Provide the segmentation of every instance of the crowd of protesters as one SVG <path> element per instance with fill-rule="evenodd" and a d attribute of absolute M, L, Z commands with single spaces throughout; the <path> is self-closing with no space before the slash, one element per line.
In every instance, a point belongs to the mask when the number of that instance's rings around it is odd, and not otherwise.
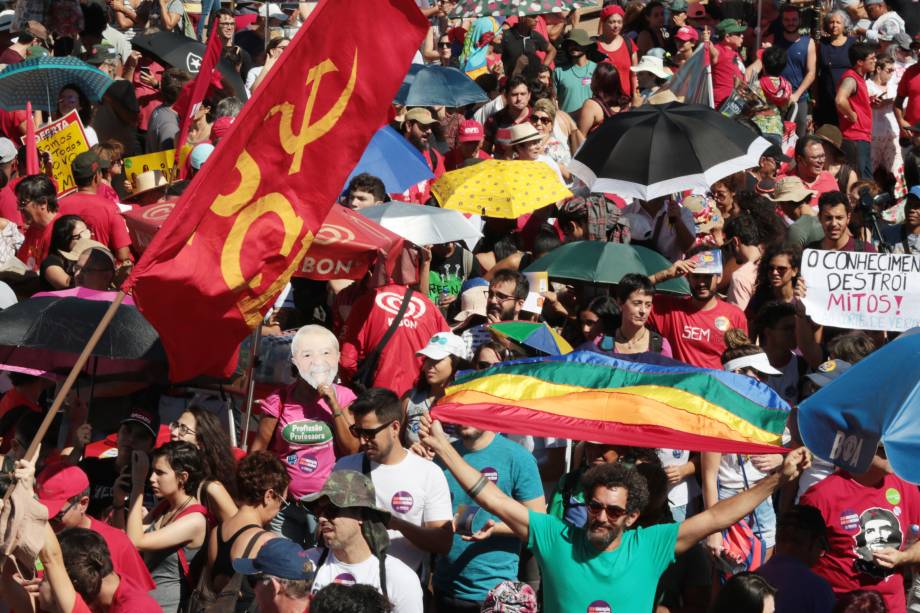
<path fill-rule="evenodd" d="M 518 221 L 483 216 L 481 242 L 423 245 L 420 283 L 295 280 L 264 326 L 263 370 L 274 372 L 275 388 L 259 390 L 250 440 L 236 441 L 241 394 L 111 381 L 78 388 L 30 461 L 24 457 L 54 396 L 55 382 L 38 374 L 4 373 L 0 415 L 3 490 L 17 484 L 12 502 L 26 515 L 18 541 L 33 557 L 5 556 L 0 586 L 0 611 L 149 612 L 560 611 L 652 613 L 869 612 L 920 610 L 920 588 L 911 571 L 920 561 L 920 491 L 894 474 L 880 446 L 867 473 L 852 475 L 810 455 L 796 429 L 795 406 L 898 335 L 891 332 L 836 329 L 814 323 L 804 308 L 808 288 L 801 275 L 803 249 L 920 254 L 920 40 L 887 0 L 843 0 L 828 6 L 781 4 L 744 2 L 606 1 L 591 11 L 499 18 L 454 19 L 452 0 L 416 0 L 432 27 L 414 62 L 456 67 L 474 79 L 491 101 L 466 108 L 393 108 L 392 124 L 422 156 L 435 177 L 491 158 L 544 162 L 575 195 Z M 172 30 L 203 41 L 214 30 L 243 87 L 237 92 L 227 79 L 208 93 L 189 129 L 188 177 L 201 169 L 317 3 L 201 3 L 201 15 L 179 0 L 19 0 L 0 13 L 0 65 L 48 56 L 77 56 L 115 79 L 100 103 L 92 103 L 76 83 L 58 90 L 55 113 L 35 112 L 37 127 L 77 110 L 91 148 L 71 161 L 74 190 L 60 198 L 50 159 L 41 159 L 42 173 L 26 173 L 26 111 L 0 112 L 0 309 L 40 291 L 117 289 L 139 255 L 118 204 L 148 192 L 158 201 L 177 200 L 188 181 L 126 180 L 124 159 L 175 147 L 182 123 L 176 105 L 191 74 L 131 47 L 135 35 Z M 545 322 L 571 344 L 614 355 L 653 353 L 698 367 L 736 372 L 768 385 L 793 407 L 781 455 L 749 455 L 648 448 L 503 433 L 432 420 L 429 413 L 458 373 L 542 354 L 492 335 L 489 324 L 511 321 Z M 588 191 L 569 167 L 580 146 L 608 117 L 676 99 L 667 84 L 701 45 L 710 54 L 713 104 L 771 143 L 756 166 L 714 182 L 709 191 L 640 201 Z M 581 240 L 640 244 L 661 253 L 672 265 L 651 277 L 631 273 L 613 287 L 552 279 L 536 309 L 524 267 L 566 243 Z M 361 173 L 350 182 L 337 205 L 361 210 L 393 199 L 439 207 L 429 181 L 389 195 L 379 177 Z M 685 276 L 689 296 L 657 294 L 656 285 Z M 700 253 L 721 251 L 721 268 L 697 273 Z M 730 535 L 741 527 L 743 545 L 762 547 L 762 557 L 749 556 Z"/>

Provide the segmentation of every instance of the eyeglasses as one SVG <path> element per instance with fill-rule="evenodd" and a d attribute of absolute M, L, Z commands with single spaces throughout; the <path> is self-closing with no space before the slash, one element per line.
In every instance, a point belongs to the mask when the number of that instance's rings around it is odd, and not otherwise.
<path fill-rule="evenodd" d="M 376 435 L 391 425 L 393 420 L 375 428 L 368 429 L 357 427 L 359 426 L 353 425 L 349 426 L 349 431 L 355 438 L 369 440 L 373 439 Z"/>
<path fill-rule="evenodd" d="M 587 507 L 590 512 L 595 515 L 599 515 L 601 511 L 605 511 L 608 519 L 615 520 L 627 514 L 626 509 L 616 505 L 606 505 L 596 500 L 592 499 L 587 502 Z"/>
<path fill-rule="evenodd" d="M 439 48 L 449 48 L 451 47 L 451 43 L 449 42 L 439 42 L 438 45 Z"/>
<path fill-rule="evenodd" d="M 196 435 L 196 432 L 183 423 L 176 421 L 172 421 L 169 425 L 169 430 L 177 430 L 182 436 Z"/>
<path fill-rule="evenodd" d="M 549 117 L 533 115 L 531 118 L 531 123 L 539 123 L 544 125 L 548 125 L 552 123 L 552 121 Z"/>
<path fill-rule="evenodd" d="M 52 521 L 58 523 L 62 522 L 65 515 L 79 502 L 79 498 L 72 502 L 56 514 L 52 519 Z"/>
<path fill-rule="evenodd" d="M 222 27 L 230 27 L 235 26 L 235 21 L 227 21 L 225 22 L 219 22 L 219 26 Z"/>
<path fill-rule="evenodd" d="M 767 272 L 776 272 L 782 275 L 789 271 L 791 267 L 785 266 L 775 266 L 771 265 L 767 267 Z"/>
<path fill-rule="evenodd" d="M 508 296 L 489 289 L 487 302 L 494 302 L 502 303 L 506 302 L 510 300 L 516 300 L 515 296 Z"/>

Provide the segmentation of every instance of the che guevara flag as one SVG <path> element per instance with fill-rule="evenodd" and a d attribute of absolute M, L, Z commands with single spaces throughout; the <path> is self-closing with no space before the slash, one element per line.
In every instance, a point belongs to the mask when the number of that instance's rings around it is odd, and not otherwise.
<path fill-rule="evenodd" d="M 169 218 L 144 253 L 123 288 L 131 292 L 138 307 L 159 333 L 169 360 L 171 381 L 183 381 L 202 374 L 227 375 L 233 371 L 239 343 L 259 322 L 300 263 L 344 183 L 375 131 L 386 122 L 388 108 L 429 26 L 413 0 L 322 0 L 239 116 L 201 171 L 194 177 Z"/>

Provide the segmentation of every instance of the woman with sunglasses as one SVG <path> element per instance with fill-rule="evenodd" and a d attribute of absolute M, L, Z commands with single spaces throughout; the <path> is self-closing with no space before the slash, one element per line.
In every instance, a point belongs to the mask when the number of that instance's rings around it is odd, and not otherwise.
<path fill-rule="evenodd" d="M 468 367 L 466 359 L 467 351 L 465 343 L 461 337 L 449 332 L 439 332 L 430 339 L 427 345 L 415 354 L 423 358 L 420 376 L 414 388 L 407 393 L 402 400 L 405 419 L 404 433 L 402 437 L 405 445 L 418 453 L 422 451 L 422 447 L 419 443 L 418 430 L 421 416 L 429 411 L 433 403 L 444 394 L 444 390 L 453 380 L 457 372 Z M 426 449 L 420 456 L 430 457 Z"/>
<path fill-rule="evenodd" d="M 201 585 L 206 585 L 215 595 L 228 588 L 228 583 L 235 574 L 232 565 L 233 560 L 244 558 L 254 558 L 263 544 L 278 535 L 263 530 L 288 504 L 286 500 L 290 478 L 282 462 L 269 451 L 256 451 L 241 459 L 235 471 L 236 493 L 239 504 L 238 511 L 212 531 L 207 541 L 207 563 Z"/>
<path fill-rule="evenodd" d="M 184 441 L 192 444 L 200 451 L 204 472 L 204 477 L 195 495 L 205 505 L 209 512 L 209 516 L 216 521 L 225 521 L 237 513 L 237 507 L 234 501 L 236 486 L 233 477 L 235 473 L 236 465 L 231 449 L 229 434 L 215 414 L 203 408 L 192 405 L 187 408 L 169 427 L 171 441 Z"/>
<path fill-rule="evenodd" d="M 704 508 L 709 509 L 720 501 L 730 498 L 744 490 L 749 489 L 783 462 L 783 457 L 778 454 L 760 455 L 724 454 L 716 452 L 702 452 L 701 457 L 702 484 Z M 749 377 L 765 383 L 769 375 L 782 375 L 780 371 L 772 367 L 764 350 L 753 344 L 742 329 L 732 328 L 725 332 L 724 339 L 727 348 L 721 358 L 724 370 Z M 766 549 L 766 559 L 770 557 L 775 541 L 776 517 L 772 499 L 768 497 L 756 507 L 752 515 L 753 520 L 748 522 L 752 529 L 764 542 Z M 721 532 L 710 535 L 703 544 L 714 557 L 720 557 L 722 549 L 722 536 Z"/>
<path fill-rule="evenodd" d="M 74 270 L 79 254 L 75 252 L 75 247 L 81 242 L 85 245 L 87 241 L 91 239 L 91 232 L 84 221 L 77 215 L 64 215 L 58 217 L 53 224 L 47 257 L 40 264 L 40 287 L 42 291 L 47 291 L 65 289 L 73 286 Z"/>
<path fill-rule="evenodd" d="M 776 301 L 791 303 L 795 300 L 794 291 L 801 260 L 801 250 L 780 244 L 769 247 L 761 259 L 758 268 L 754 291 L 745 313 L 751 319 L 756 316 L 760 309 L 769 302 Z"/>
<path fill-rule="evenodd" d="M 127 509 L 126 531 L 131 541 L 142 554 L 157 588 L 150 593 L 166 613 L 174 613 L 185 609 L 190 593 L 189 567 L 204 543 L 207 529 L 207 510 L 198 502 L 195 493 L 203 476 L 201 459 L 198 450 L 189 443 L 179 441 L 168 443 L 153 451 L 152 462 L 144 452 L 132 451 L 132 485 Z M 161 502 L 146 515 L 143 506 L 143 493 L 148 474 L 153 493 Z"/>
<path fill-rule="evenodd" d="M 554 133 L 554 127 L 557 111 L 555 103 L 551 99 L 544 98 L 536 101 L 530 116 L 530 121 L 542 137 L 543 153 L 557 163 L 563 178 L 567 184 L 571 183 L 572 176 L 567 167 L 571 160 L 571 153 L 567 144 L 557 139 Z"/>

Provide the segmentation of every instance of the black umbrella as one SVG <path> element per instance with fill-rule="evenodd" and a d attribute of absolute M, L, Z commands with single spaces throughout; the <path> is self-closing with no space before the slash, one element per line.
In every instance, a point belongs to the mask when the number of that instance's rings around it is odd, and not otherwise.
<path fill-rule="evenodd" d="M 72 297 L 44 296 L 25 300 L 0 312 L 0 369 L 9 366 L 62 373 L 68 373 L 111 303 L 105 300 L 94 300 Z M 156 331 L 135 307 L 122 304 L 92 352 L 87 368 L 94 375 L 142 373 L 148 378 L 159 379 L 161 374 L 165 374 L 167 359 Z"/>
<path fill-rule="evenodd" d="M 762 153 L 771 144 L 746 127 L 705 106 L 673 102 L 662 105 L 647 105 L 606 119 L 586 140 L 569 165 L 570 170 L 594 192 L 610 192 L 620 196 L 648 200 L 690 189 L 705 191 L 715 182 L 727 176 L 756 166 Z"/>
<path fill-rule="evenodd" d="M 130 41 L 134 47 L 153 56 L 168 66 L 180 68 L 188 72 L 194 76 L 198 74 L 205 53 L 206 45 L 196 40 L 185 36 L 177 32 L 167 31 L 162 31 L 150 34 L 138 34 Z M 237 98 L 244 101 L 248 99 L 243 82 L 239 74 L 230 63 L 225 60 L 220 60 L 218 66 L 224 81 L 232 87 Z"/>

